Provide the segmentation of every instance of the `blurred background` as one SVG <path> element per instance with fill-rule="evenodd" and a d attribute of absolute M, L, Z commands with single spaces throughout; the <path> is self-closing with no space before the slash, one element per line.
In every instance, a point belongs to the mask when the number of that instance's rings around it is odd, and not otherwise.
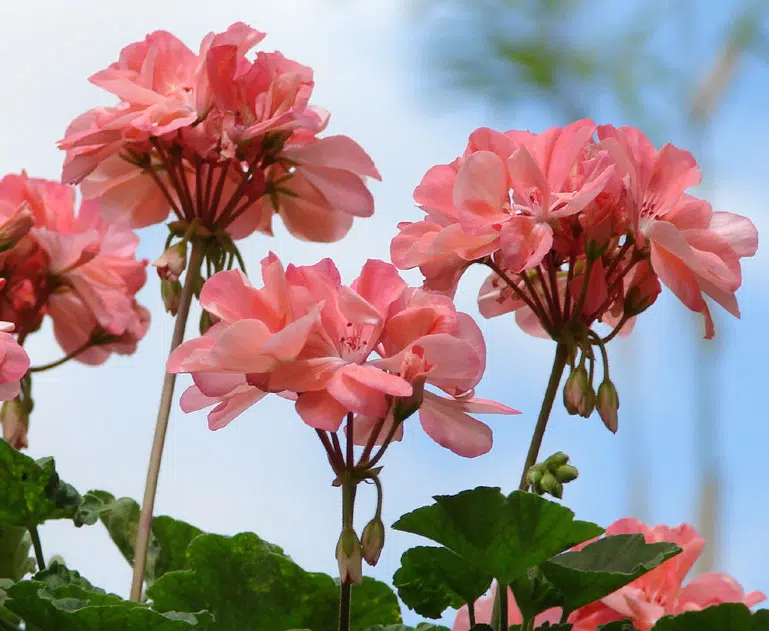
<path fill-rule="evenodd" d="M 286 262 L 305 264 L 332 256 L 349 283 L 367 257 L 387 259 L 397 221 L 420 219 L 410 195 L 428 167 L 455 159 L 476 127 L 541 130 L 587 116 L 600 123 L 637 125 L 659 145 L 670 142 L 693 151 L 705 175 L 698 193 L 718 208 L 750 216 L 762 234 L 769 225 L 766 203 L 769 73 L 769 7 L 761 1 L 630 0 L 622 3 L 593 0 L 285 0 L 281 3 L 239 0 L 195 5 L 170 0 L 109 3 L 86 0 L 19 2 L 7 0 L 0 5 L 0 66 L 5 96 L 0 101 L 0 175 L 26 169 L 30 175 L 59 179 L 63 155 L 54 146 L 70 120 L 86 109 L 114 101 L 86 79 L 116 59 L 121 47 L 156 29 L 168 29 L 196 50 L 201 37 L 240 19 L 269 34 L 260 47 L 279 51 L 316 69 L 314 102 L 332 111 L 330 131 L 356 138 L 373 157 L 385 180 L 373 186 L 378 214 L 356 223 L 348 238 L 335 245 L 301 244 L 279 229 L 274 239 L 256 235 L 241 244 L 250 270 L 271 249 Z M 702 323 L 666 291 L 641 319 L 631 337 L 609 345 L 613 376 L 621 397 L 619 433 L 612 436 L 597 418 L 571 418 L 557 402 L 542 452 L 567 451 L 582 475 L 567 488 L 565 501 L 580 517 L 606 525 L 628 514 L 654 524 L 693 523 L 708 540 L 698 569 L 730 572 L 747 589 L 769 590 L 769 502 L 764 465 L 769 444 L 766 314 L 769 310 L 769 254 L 760 246 L 756 258 L 743 261 L 742 321 L 716 312 L 717 338 L 704 343 Z M 219 433 L 208 432 L 204 414 L 173 414 L 156 509 L 216 533 L 252 531 L 282 547 L 308 569 L 334 573 L 340 502 L 319 443 L 284 401 L 266 399 Z M 162 311 L 157 278 L 153 272 L 139 298 L 153 311 L 153 326 L 134 357 L 114 357 L 100 369 L 73 364 L 36 376 L 29 455 L 55 455 L 61 475 L 81 491 L 101 487 L 118 496 L 141 497 L 172 319 Z M 522 416 L 487 419 L 495 431 L 495 447 L 488 456 L 466 461 L 434 445 L 411 420 L 404 440 L 385 457 L 385 523 L 431 500 L 431 496 L 483 484 L 515 489 L 552 360 L 554 344 L 525 336 L 509 317 L 482 321 L 474 300 L 484 273 L 472 269 L 460 285 L 458 307 L 479 318 L 488 344 L 488 373 L 477 394 L 520 408 Z M 125 597 L 131 572 L 100 526 L 84 531 L 62 523 L 43 526 L 45 555 L 59 554 L 92 581 Z M 418 543 L 417 537 L 392 532 L 374 576 L 389 582 L 404 549 Z M 61 356 L 48 327 L 27 342 L 34 365 Z M 152 260 L 161 253 L 165 227 L 142 230 L 140 254 Z M 364 488 L 357 512 L 361 526 L 373 515 L 373 495 Z M 189 381 L 181 376 L 177 396 Z M 405 274 L 416 285 L 419 274 Z"/>

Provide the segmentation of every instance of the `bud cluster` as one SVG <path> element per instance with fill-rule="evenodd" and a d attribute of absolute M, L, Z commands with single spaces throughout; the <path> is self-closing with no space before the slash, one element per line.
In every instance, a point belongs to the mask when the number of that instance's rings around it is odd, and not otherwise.
<path fill-rule="evenodd" d="M 563 496 L 563 485 L 572 481 L 579 477 L 577 468 L 569 464 L 569 456 L 562 452 L 556 452 L 544 461 L 531 467 L 527 473 L 526 479 L 533 492 L 539 495 L 548 494 L 559 499 Z"/>

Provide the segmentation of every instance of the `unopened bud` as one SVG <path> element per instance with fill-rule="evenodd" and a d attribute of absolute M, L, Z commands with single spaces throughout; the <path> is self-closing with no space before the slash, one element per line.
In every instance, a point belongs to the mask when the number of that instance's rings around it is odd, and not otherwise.
<path fill-rule="evenodd" d="M 159 277 L 164 280 L 174 281 L 178 281 L 180 276 L 186 267 L 187 259 L 187 246 L 186 241 L 181 241 L 176 244 L 169 247 L 165 251 L 152 265 L 156 267 Z"/>
<path fill-rule="evenodd" d="M 28 414 L 22 401 L 18 397 L 4 403 L 0 409 L 0 421 L 2 424 L 3 439 L 10 444 L 13 448 L 18 450 L 28 447 L 27 435 L 28 429 Z"/>
<path fill-rule="evenodd" d="M 553 494 L 557 484 L 558 484 L 557 480 L 553 474 L 547 471 L 542 477 L 539 485 L 543 492 Z"/>
<path fill-rule="evenodd" d="M 554 475 L 557 481 L 564 484 L 570 482 L 578 478 L 578 472 L 577 468 L 567 464 L 565 464 L 560 466 L 554 471 Z"/>
<path fill-rule="evenodd" d="M 544 464 L 552 471 L 561 466 L 567 464 L 569 460 L 569 456 L 562 452 L 556 452 L 550 456 L 546 459 Z"/>
<path fill-rule="evenodd" d="M 341 582 L 349 584 L 362 584 L 362 564 L 361 543 L 357 535 L 352 528 L 345 528 L 340 535 L 336 548 L 336 554 Z"/>
<path fill-rule="evenodd" d="M 615 434 L 618 427 L 618 416 L 619 400 L 617 390 L 611 381 L 605 379 L 599 386 L 597 397 L 597 408 L 600 416 L 606 427 Z"/>
<path fill-rule="evenodd" d="M 590 389 L 588 375 L 584 366 L 580 365 L 572 371 L 565 384 L 563 393 L 564 399 L 564 404 L 569 413 L 573 415 L 580 414 L 584 407 L 584 399 L 587 391 Z"/>
<path fill-rule="evenodd" d="M 163 279 L 161 282 L 161 295 L 166 311 L 173 316 L 176 316 L 180 305 L 182 289 L 181 283 L 177 280 L 167 280 Z"/>
<path fill-rule="evenodd" d="M 22 238 L 28 234 L 34 223 L 34 218 L 30 210 L 25 205 L 21 205 L 0 227 L 0 252 L 4 252 L 14 247 Z"/>
<path fill-rule="evenodd" d="M 424 388 L 427 375 L 427 368 L 424 358 L 424 350 L 421 346 L 415 345 L 405 354 L 400 371 L 400 376 L 412 385 L 412 394 L 407 397 L 397 397 L 392 401 L 393 421 L 397 423 L 404 421 L 416 412 L 422 405 L 424 394 Z"/>
<path fill-rule="evenodd" d="M 592 414 L 595 408 L 596 398 L 596 393 L 590 386 L 585 393 L 582 404 L 579 409 L 579 415 L 585 418 L 589 418 Z"/>
<path fill-rule="evenodd" d="M 371 566 L 375 566 L 377 563 L 384 545 L 385 535 L 385 530 L 384 525 L 380 518 L 374 518 L 364 528 L 361 539 L 363 559 Z"/>
<path fill-rule="evenodd" d="M 537 465 L 531 467 L 527 473 L 527 481 L 534 491 L 538 492 L 543 474 L 542 470 Z"/>

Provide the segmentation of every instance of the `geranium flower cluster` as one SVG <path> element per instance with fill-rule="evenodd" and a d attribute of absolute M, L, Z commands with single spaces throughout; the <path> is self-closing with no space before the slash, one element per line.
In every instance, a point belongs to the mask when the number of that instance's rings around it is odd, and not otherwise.
<path fill-rule="evenodd" d="M 346 136 L 317 137 L 327 126 L 329 113 L 308 103 L 314 86 L 312 70 L 275 52 L 259 52 L 252 61 L 246 56 L 266 35 L 240 22 L 221 33 L 206 35 L 197 54 L 169 32 L 157 31 L 123 49 L 117 62 L 90 77 L 91 82 L 120 98 L 118 105 L 93 109 L 73 120 L 59 146 L 67 151 L 62 181 L 80 184 L 85 198 L 99 199 L 107 218 L 127 217 L 134 228 L 164 221 L 171 210 L 181 223 L 175 228 L 183 235 L 193 221 L 204 236 L 224 232 L 232 238 L 241 238 L 257 230 L 271 235 L 273 214 L 279 214 L 293 235 L 313 241 L 336 241 L 346 234 L 355 218 L 373 214 L 373 199 L 364 182 L 364 177 L 380 178 L 375 166 L 359 145 Z"/>
<path fill-rule="evenodd" d="M 766 600 L 766 595 L 759 591 L 745 592 L 738 582 L 726 574 L 715 572 L 702 573 L 683 584 L 706 544 L 694 528 L 686 523 L 673 528 L 665 525 L 650 527 L 635 519 L 624 517 L 607 528 L 605 535 L 642 534 L 647 543 L 670 542 L 682 547 L 682 552 L 634 581 L 596 602 L 576 610 L 567 618 L 574 631 L 596 631 L 601 626 L 615 621 L 630 620 L 637 631 L 649 631 L 661 617 L 699 610 L 725 603 L 741 603 L 751 607 Z M 492 619 L 493 592 L 492 595 L 478 600 L 474 609 L 477 623 L 488 623 Z M 552 608 L 538 615 L 535 622 L 538 626 L 546 623 L 557 624 L 561 617 L 561 608 Z M 468 609 L 466 605 L 460 609 L 454 622 L 453 631 L 467 631 L 470 627 Z M 523 620 L 512 593 L 508 588 L 509 610 L 509 625 L 521 624 Z M 589 544 L 589 540 L 575 548 L 580 549 Z"/>
<path fill-rule="evenodd" d="M 146 261 L 134 258 L 138 239 L 131 229 L 123 225 L 107 223 L 99 214 L 98 204 L 87 200 L 75 212 L 75 189 L 56 182 L 32 178 L 24 174 L 5 176 L 0 182 L 0 238 L 3 250 L 0 254 L 0 317 L 3 321 L 2 399 L 9 400 L 17 397 L 21 389 L 24 398 L 3 412 L 4 436 L 17 447 L 26 446 L 26 432 L 18 431 L 31 407 L 29 387 L 21 388 L 19 383 L 29 369 L 29 360 L 20 346 L 31 333 L 39 329 L 46 315 L 51 316 L 55 337 L 68 357 L 92 365 L 103 363 L 112 353 L 131 354 L 148 328 L 149 312 L 136 301 L 135 294 L 146 282 Z"/>
<path fill-rule="evenodd" d="M 589 417 L 596 408 L 608 429 L 617 431 L 619 398 L 610 376 L 605 344 L 619 334 L 629 334 L 636 317 L 654 303 L 663 282 L 686 306 L 704 316 L 706 339 L 715 334 L 706 295 L 739 318 L 735 293 L 741 284 L 740 259 L 756 253 L 758 233 L 748 218 L 726 212 L 714 212 L 709 203 L 685 192 L 700 181 L 700 173 L 691 154 L 668 144 L 658 151 L 638 129 L 597 125 L 585 119 L 562 128 L 555 127 L 540 134 L 518 131 L 498 132 L 485 128 L 472 132 L 465 152 L 450 164 L 435 166 L 427 172 L 413 196 L 427 217 L 420 222 L 402 222 L 390 248 L 393 261 L 400 269 L 421 268 L 427 288 L 453 295 L 464 271 L 473 263 L 486 264 L 492 271 L 478 293 L 479 309 L 486 318 L 515 311 L 518 326 L 532 335 L 553 339 L 561 345 L 572 371 L 563 392 L 568 412 Z M 596 393 L 593 387 L 598 348 L 603 360 L 603 380 Z M 613 328 L 604 338 L 590 328 L 598 322 Z"/>
<path fill-rule="evenodd" d="M 201 337 L 183 343 L 169 358 L 167 369 L 173 373 L 192 373 L 195 384 L 183 394 L 181 404 L 186 413 L 214 405 L 208 424 L 213 430 L 224 426 L 268 393 L 277 393 L 296 400 L 296 411 L 305 423 L 320 431 L 337 432 L 346 416 L 355 444 L 381 444 L 402 437 L 402 421 L 418 409 L 422 427 L 436 442 L 463 456 L 472 457 L 488 452 L 492 444 L 491 429 L 467 413 L 518 413 L 505 405 L 472 397 L 484 371 L 486 351 L 481 332 L 470 317 L 457 311 L 449 298 L 407 286 L 391 264 L 370 259 L 351 286 L 342 285 L 339 272 L 329 258 L 313 266 L 284 266 L 273 254 L 262 260 L 263 289 L 254 288 L 238 270 L 220 272 L 205 282 L 200 297 L 201 304 L 218 322 Z M 424 389 L 432 385 L 448 397 Z"/>
<path fill-rule="evenodd" d="M 754 255 L 758 240 L 755 228 L 748 218 L 725 212 L 714 212 L 709 203 L 685 192 L 700 181 L 700 173 L 691 154 L 668 144 L 658 151 L 640 131 L 629 127 L 596 126 L 591 120 L 581 120 L 562 128 L 552 128 L 540 134 L 518 131 L 498 132 L 483 128 L 472 133 L 464 154 L 451 163 L 430 168 L 413 196 L 427 216 L 423 221 L 399 224 L 400 234 L 392 241 L 392 259 L 400 269 L 420 267 L 430 288 L 452 293 L 466 267 L 478 261 L 494 269 L 479 295 L 480 310 L 487 318 L 514 311 L 519 325 L 529 333 L 559 339 L 569 323 L 588 327 L 598 321 L 629 330 L 632 319 L 655 301 L 662 280 L 688 308 L 704 314 L 706 337 L 713 336 L 713 324 L 703 293 L 738 317 L 735 293 L 741 283 L 740 258 Z"/>

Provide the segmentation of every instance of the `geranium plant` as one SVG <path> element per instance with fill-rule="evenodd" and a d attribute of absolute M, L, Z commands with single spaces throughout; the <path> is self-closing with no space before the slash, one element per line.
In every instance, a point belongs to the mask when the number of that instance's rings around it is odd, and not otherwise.
<path fill-rule="evenodd" d="M 718 210 L 687 192 L 701 177 L 692 154 L 668 144 L 657 150 L 639 130 L 580 121 L 543 132 L 476 130 L 458 159 L 429 169 L 413 194 L 425 218 L 399 224 L 388 261 L 368 260 L 349 285 L 329 258 L 310 266 L 284 265 L 273 252 L 264 252 L 259 283 L 249 279 L 238 247 L 255 231 L 270 235 L 276 214 L 298 239 L 332 243 L 346 235 L 355 217 L 369 217 L 375 209 L 365 178 L 380 178 L 371 158 L 347 136 L 322 136 L 330 115 L 312 104 L 313 70 L 276 52 L 249 53 L 266 35 L 239 22 L 202 40 L 197 54 L 168 32 L 158 31 L 122 49 L 118 61 L 90 78 L 117 98 L 115 105 L 92 109 L 73 121 L 58 144 L 66 153 L 61 184 L 14 174 L 0 180 L 0 387 L 4 441 L 0 443 L 0 629 L 244 630 L 403 630 L 399 601 L 390 587 L 363 574 L 379 561 L 389 527 L 382 520 L 386 450 L 417 422 L 432 440 L 462 458 L 476 458 L 492 449 L 492 431 L 476 414 L 519 415 L 508 403 L 480 399 L 474 393 L 486 370 L 486 343 L 473 317 L 456 309 L 453 298 L 462 274 L 473 264 L 490 270 L 478 294 L 479 312 L 487 318 L 512 314 L 524 332 L 556 343 L 553 365 L 517 489 L 482 487 L 444 496 L 401 517 L 392 527 L 436 543 L 406 550 L 392 581 L 402 602 L 422 617 L 436 619 L 456 608 L 454 630 L 667 631 L 714 629 L 753 631 L 769 628 L 769 611 L 750 611 L 766 597 L 716 572 L 686 579 L 705 542 L 691 526 L 648 526 L 627 517 L 604 529 L 581 519 L 559 501 L 579 472 L 563 450 L 541 459 L 540 446 L 560 391 L 566 412 L 588 418 L 596 412 L 610 432 L 618 432 L 620 395 L 610 373 L 608 345 L 617 335 L 629 335 L 636 319 L 654 304 L 663 284 L 705 321 L 705 338 L 715 334 L 706 296 L 739 317 L 735 294 L 741 284 L 741 258 L 754 256 L 758 235 L 749 218 Z M 268 395 L 293 400 L 297 419 L 314 433 L 342 499 L 338 540 L 316 542 L 338 561 L 339 577 L 306 572 L 279 548 L 248 532 L 228 538 L 152 513 L 177 373 L 192 375 L 179 403 L 186 414 L 208 409 L 209 429 L 237 432 L 237 417 Z M 51 458 L 35 461 L 26 456 L 34 374 L 71 360 L 101 366 L 112 353 L 132 354 L 148 330 L 150 314 L 134 298 L 146 280 L 146 261 L 136 260 L 137 229 L 169 219 L 167 245 L 154 262 L 165 309 L 175 320 L 142 505 L 97 489 L 82 495 L 60 479 Z M 47 564 L 37 526 L 51 519 L 67 519 L 79 527 L 101 522 L 134 570 L 129 601 L 103 591 L 57 560 Z M 64 356 L 52 362 L 32 366 L 23 343 L 49 316 Z M 183 340 L 192 301 L 202 307 L 199 336 Z M 361 482 L 375 485 L 376 505 L 362 508 L 355 496 Z M 396 270 L 420 268 L 424 286 L 410 288 Z M 356 508 L 372 516 L 359 533 L 352 521 Z M 425 621 L 417 629 L 440 629 Z"/>

